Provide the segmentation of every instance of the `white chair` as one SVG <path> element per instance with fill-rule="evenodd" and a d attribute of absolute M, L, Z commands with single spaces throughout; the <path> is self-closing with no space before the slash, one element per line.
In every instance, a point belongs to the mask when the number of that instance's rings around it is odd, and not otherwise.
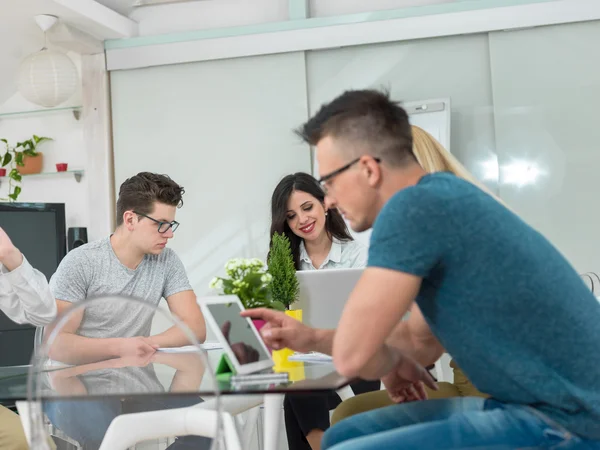
<path fill-rule="evenodd" d="M 230 412 L 223 411 L 217 383 L 204 351 L 191 331 L 179 320 L 141 300 L 118 296 L 91 299 L 75 304 L 53 323 L 42 345 L 36 347 L 28 380 L 28 402 L 20 402 L 18 406 L 30 447 L 39 450 L 49 450 L 46 428 L 47 416 L 58 408 L 77 401 L 76 413 L 67 420 L 62 412 L 52 417 L 60 417 L 63 432 L 79 435 L 77 440 L 86 439 L 89 434 L 99 435 L 101 450 L 125 450 L 141 441 L 176 436 L 199 436 L 212 439 L 211 443 L 203 442 L 213 450 L 224 448 L 234 450 L 242 449 L 236 424 Z M 183 354 L 158 352 L 137 356 L 117 358 L 94 362 L 90 361 L 91 356 L 79 348 L 72 347 L 62 331 L 67 321 L 76 314 L 118 314 L 124 311 L 136 311 L 135 319 L 150 322 L 155 314 L 164 314 L 163 320 L 169 320 L 180 332 L 185 341 L 184 345 L 192 345 L 193 351 Z M 173 376 L 171 388 L 190 395 L 184 407 L 173 407 L 174 399 L 186 397 L 169 396 L 159 378 L 165 378 L 172 370 L 183 371 L 178 379 Z M 141 401 L 139 411 L 112 416 L 113 405 L 121 405 L 121 397 Z M 211 391 L 210 399 L 202 404 L 200 398 L 194 399 L 193 393 L 200 389 L 201 382 L 203 391 Z M 96 402 L 88 410 L 93 418 L 86 420 L 82 406 L 87 402 Z M 99 416 L 100 406 L 107 406 L 108 416 Z M 124 338 L 130 336 L 106 336 L 113 338 Z"/>

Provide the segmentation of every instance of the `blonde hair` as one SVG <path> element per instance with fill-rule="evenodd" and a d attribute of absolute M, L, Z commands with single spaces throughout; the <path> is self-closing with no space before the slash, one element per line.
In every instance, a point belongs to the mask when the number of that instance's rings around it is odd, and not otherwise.
<path fill-rule="evenodd" d="M 412 125 L 413 143 L 413 152 L 418 162 L 426 172 L 430 173 L 446 171 L 450 172 L 474 185 L 490 195 L 503 204 L 505 203 L 496 196 L 493 192 L 477 179 L 449 152 L 430 134 L 418 126 Z"/>

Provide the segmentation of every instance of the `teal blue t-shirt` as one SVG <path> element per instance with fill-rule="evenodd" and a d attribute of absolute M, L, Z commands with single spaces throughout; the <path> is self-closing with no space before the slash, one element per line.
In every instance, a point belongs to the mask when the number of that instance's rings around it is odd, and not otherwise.
<path fill-rule="evenodd" d="M 386 268 L 416 275 L 424 279 L 416 300 L 434 334 L 477 388 L 502 402 L 532 406 L 574 433 L 589 439 L 600 440 L 600 304 L 570 264 L 547 239 L 490 196 L 466 181 L 447 173 L 425 175 L 416 185 L 397 192 L 385 205 L 374 223 L 370 244 L 368 266 Z"/>

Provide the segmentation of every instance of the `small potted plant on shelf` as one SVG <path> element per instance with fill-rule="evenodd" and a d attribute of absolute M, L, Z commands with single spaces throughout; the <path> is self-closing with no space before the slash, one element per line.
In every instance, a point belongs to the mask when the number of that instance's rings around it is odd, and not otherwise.
<path fill-rule="evenodd" d="M 272 277 L 266 270 L 266 266 L 264 262 L 257 258 L 249 259 L 235 258 L 228 261 L 225 266 L 227 278 L 221 277 L 215 277 L 210 283 L 209 287 L 220 292 L 221 295 L 237 295 L 245 308 L 247 309 L 263 307 L 283 311 L 286 307 L 281 303 L 273 299 L 271 293 L 271 287 Z M 254 320 L 253 321 L 258 330 L 264 325 L 264 321 Z"/>
<path fill-rule="evenodd" d="M 6 174 L 6 169 L 8 166 L 9 192 L 8 199 L 11 201 L 16 201 L 21 192 L 21 188 L 20 183 L 22 179 L 22 175 L 40 173 L 43 165 L 43 154 L 36 150 L 41 143 L 52 140 L 51 138 L 33 135 L 33 138 L 12 145 L 5 139 L 0 139 L 5 145 L 4 152 L 0 154 L 0 167 L 4 169 L 4 174 Z"/>

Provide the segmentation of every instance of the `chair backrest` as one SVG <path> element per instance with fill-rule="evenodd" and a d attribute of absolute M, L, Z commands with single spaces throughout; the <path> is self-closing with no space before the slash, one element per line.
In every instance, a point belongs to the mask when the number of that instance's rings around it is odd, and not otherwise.
<path fill-rule="evenodd" d="M 222 428 L 218 385 L 206 353 L 191 330 L 180 320 L 169 313 L 143 300 L 120 296 L 107 296 L 87 300 L 74 304 L 47 327 L 35 348 L 28 379 L 30 446 L 36 450 L 49 448 L 45 430 L 48 422 L 70 438 L 84 446 L 99 446 L 105 438 L 112 441 L 103 443 L 101 448 L 117 448 L 115 442 L 136 439 L 143 440 L 160 437 L 173 437 L 182 431 L 181 425 L 185 420 L 182 410 L 204 402 L 197 392 L 211 393 L 211 411 L 216 411 L 215 420 L 208 420 L 199 432 L 210 438 L 220 437 Z M 155 341 L 166 337 L 137 336 L 129 331 L 112 332 L 111 317 L 132 311 L 132 329 L 150 329 L 151 322 L 158 314 L 162 323 L 171 323 L 167 338 L 185 349 L 156 349 Z M 203 444 L 194 445 L 197 448 L 208 448 L 220 439 L 205 440 Z M 148 423 L 131 426 L 136 417 L 158 425 L 147 427 Z M 119 414 L 128 413 L 128 421 L 113 421 Z M 74 333 L 69 331 L 74 321 L 79 322 L 78 330 Z M 117 424 L 126 425 L 129 429 L 115 428 Z M 180 424 L 172 417 L 181 417 Z M 100 324 L 91 328 L 90 323 Z"/>

